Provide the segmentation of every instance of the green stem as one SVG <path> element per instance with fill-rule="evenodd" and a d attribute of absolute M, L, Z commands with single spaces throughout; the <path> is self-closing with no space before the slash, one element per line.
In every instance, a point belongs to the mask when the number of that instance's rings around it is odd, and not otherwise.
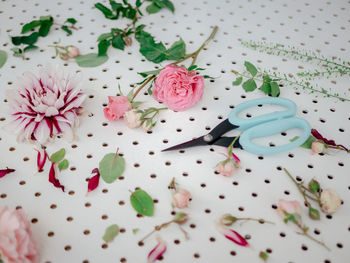
<path fill-rule="evenodd" d="M 242 132 L 237 136 L 235 138 L 231 143 L 228 148 L 228 152 L 229 158 L 231 157 L 234 143 L 237 141 L 240 136 L 241 136 Z"/>
<path fill-rule="evenodd" d="M 274 222 L 265 220 L 263 219 L 259 219 L 253 218 L 247 217 L 249 218 L 235 218 L 238 220 L 254 221 L 256 221 L 260 223 L 262 223 L 275 224 Z"/>
<path fill-rule="evenodd" d="M 137 95 L 142 89 L 142 88 L 148 84 L 149 82 L 155 78 L 155 75 L 152 75 L 151 77 L 140 86 L 134 94 L 131 100 L 132 103 L 134 99 Z"/>
<path fill-rule="evenodd" d="M 306 236 L 306 237 L 322 246 L 328 250 L 328 251 L 332 251 L 331 250 L 328 246 L 327 247 L 325 243 L 318 240 L 313 237 L 306 232 L 304 232 L 302 228 L 301 230 L 303 231 L 302 233 L 298 232 L 296 232 L 297 234 Z M 299 228 L 301 227 L 299 226 L 298 226 Z"/>
<path fill-rule="evenodd" d="M 157 231 L 159 231 L 163 228 L 166 227 L 172 223 L 173 223 L 173 220 L 170 221 L 165 223 L 164 223 L 158 226 L 155 226 L 154 230 L 153 230 L 145 236 L 145 237 L 140 240 L 140 242 L 142 242 L 152 235 L 154 233 Z"/>

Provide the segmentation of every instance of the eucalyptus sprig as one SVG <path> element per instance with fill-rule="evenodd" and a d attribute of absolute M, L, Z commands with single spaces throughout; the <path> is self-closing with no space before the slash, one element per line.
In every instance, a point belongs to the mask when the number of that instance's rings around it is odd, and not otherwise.
<path fill-rule="evenodd" d="M 40 20 L 34 20 L 30 22 L 23 25 L 21 32 L 22 35 L 27 33 L 33 31 L 31 34 L 22 36 L 15 36 L 11 37 L 11 40 L 14 45 L 19 47 L 10 49 L 14 52 L 13 55 L 17 57 L 21 57 L 25 59 L 24 53 L 30 50 L 37 49 L 39 46 L 35 45 L 39 37 L 45 37 L 49 34 L 51 27 L 55 24 L 52 16 L 40 16 Z M 69 34 L 67 35 L 72 35 L 72 29 L 78 30 L 74 25 L 76 24 L 77 20 L 73 18 L 68 18 L 60 28 Z M 39 30 L 34 31 L 37 28 Z"/>
<path fill-rule="evenodd" d="M 267 95 L 274 97 L 278 97 L 280 94 L 280 86 L 288 85 L 298 90 L 300 89 L 307 90 L 311 93 L 316 94 L 320 94 L 325 97 L 338 99 L 342 101 L 350 101 L 350 99 L 343 97 L 338 93 L 332 93 L 332 92 L 320 87 L 316 84 L 312 84 L 308 81 L 301 80 L 288 76 L 284 73 L 271 72 L 270 70 L 261 70 L 253 65 L 253 64 L 247 61 L 245 63 L 246 70 L 241 73 L 235 70 L 232 70 L 233 73 L 238 76 L 232 85 L 237 86 L 242 85 L 243 89 L 247 92 L 251 92 L 256 90 L 257 86 L 256 81 L 260 82 L 263 84 L 258 88 Z M 242 79 L 246 79 L 245 83 Z"/>
<path fill-rule="evenodd" d="M 316 70 L 313 72 L 309 72 L 307 71 L 298 73 L 298 76 L 302 77 L 306 77 L 310 79 L 317 77 L 328 77 L 332 75 L 350 75 L 350 62 L 344 61 L 342 59 L 334 57 L 328 58 L 316 52 L 312 51 L 305 50 L 292 46 L 275 43 L 271 43 L 255 41 L 242 41 L 241 44 L 246 47 L 264 53 L 271 55 L 281 56 L 308 63 L 313 62 L 320 66 L 324 67 L 326 71 L 320 71 Z"/>

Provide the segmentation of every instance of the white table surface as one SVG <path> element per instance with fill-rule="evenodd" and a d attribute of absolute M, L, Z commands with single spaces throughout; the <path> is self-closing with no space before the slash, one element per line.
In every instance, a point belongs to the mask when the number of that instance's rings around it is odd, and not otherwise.
<path fill-rule="evenodd" d="M 314 69 L 314 65 L 260 53 L 246 48 L 239 44 L 241 40 L 262 40 L 296 46 L 309 50 L 319 50 L 325 57 L 337 56 L 346 61 L 350 61 L 350 1 L 283 1 L 279 0 L 261 1 L 175 1 L 175 15 L 166 10 L 153 15 L 146 15 L 142 20 L 148 31 L 164 42 L 173 43 L 180 35 L 187 44 L 187 51 L 194 51 L 207 37 L 216 24 L 219 28 L 216 37 L 199 56 L 197 64 L 207 69 L 205 73 L 218 78 L 213 83 L 207 80 L 203 99 L 194 107 L 182 112 L 161 112 L 161 120 L 150 135 L 140 129 L 130 130 L 123 121 L 108 122 L 103 115 L 102 109 L 108 95 L 116 95 L 118 82 L 126 93 L 132 84 L 141 80 L 137 72 L 155 69 L 156 65 L 145 60 L 139 52 L 137 41 L 123 52 L 114 49 L 109 51 L 110 61 L 96 68 L 80 68 L 73 62 L 67 63 L 52 57 L 55 51 L 47 46 L 60 39 L 63 45 L 72 44 L 78 46 L 82 53 L 97 52 L 96 38 L 114 25 L 126 26 L 127 20 L 109 21 L 93 7 L 94 1 L 43 1 L 4 1 L 0 2 L 0 49 L 8 51 L 9 59 L 0 72 L 0 129 L 8 120 L 5 90 L 13 88 L 15 80 L 28 70 L 38 75 L 39 67 L 48 63 L 64 65 L 65 72 L 82 71 L 86 83 L 83 90 L 94 98 L 88 98 L 85 106 L 86 112 L 77 131 L 79 139 L 72 143 L 61 140 L 47 146 L 50 154 L 63 147 L 67 150 L 67 158 L 71 168 L 59 174 L 59 179 L 66 188 L 65 194 L 48 183 L 48 164 L 42 173 L 36 173 L 36 153 L 30 144 L 18 144 L 14 135 L 0 130 L 0 168 L 12 167 L 17 171 L 0 180 L 0 204 L 13 208 L 21 205 L 32 222 L 32 230 L 40 250 L 40 262 L 146 262 L 147 254 L 157 243 L 154 235 L 141 246 L 137 242 L 156 225 L 171 219 L 171 192 L 166 188 L 174 176 L 179 185 L 192 193 L 193 199 L 189 208 L 184 209 L 190 216 L 190 221 L 183 226 L 191 237 L 187 241 L 177 226 L 170 226 L 159 233 L 167 242 L 168 248 L 161 262 L 263 262 L 258 256 L 259 251 L 270 250 L 268 262 L 348 262 L 350 255 L 350 203 L 349 154 L 333 151 L 325 155 L 311 155 L 311 151 L 301 148 L 260 159 L 256 155 L 240 150 L 235 151 L 242 161 L 242 168 L 231 177 L 224 177 L 214 173 L 215 164 L 223 159 L 224 149 L 219 147 L 202 147 L 190 149 L 181 154 L 177 151 L 162 153 L 161 149 L 203 134 L 220 122 L 220 118 L 225 118 L 233 106 L 250 99 L 264 97 L 261 92 L 245 93 L 243 88 L 230 85 L 234 79 L 231 69 L 242 70 L 244 61 L 248 60 L 262 68 L 294 73 L 303 69 Z M 338 213 L 327 218 L 323 213 L 320 221 L 311 221 L 304 210 L 304 223 L 310 227 L 310 233 L 322 240 L 331 248 L 330 252 L 296 233 L 293 225 L 285 225 L 272 207 L 280 198 L 302 201 L 302 196 L 280 168 L 286 167 L 294 177 L 298 176 L 307 181 L 315 177 L 323 186 L 336 190 L 344 202 Z M 288 86 L 281 89 L 281 96 L 295 101 L 298 105 L 297 116 L 304 118 L 324 135 L 346 145 L 350 145 L 350 118 L 349 103 L 315 96 L 302 91 L 298 95 L 293 87 Z M 53 31 L 46 37 L 39 40 L 40 50 L 28 52 L 28 61 L 13 57 L 9 49 L 13 47 L 8 36 L 20 34 L 21 25 L 43 15 L 52 15 L 55 20 L 62 21 L 69 17 L 77 18 L 79 30 L 69 37 L 59 30 Z M 126 159 L 126 169 L 122 179 L 108 185 L 101 180 L 98 189 L 86 196 L 87 184 L 86 179 L 105 154 L 116 151 L 117 146 Z M 250 235 L 250 248 L 238 247 L 216 231 L 214 223 L 223 213 L 231 213 L 239 217 L 262 217 L 277 223 L 273 225 L 250 222 L 232 227 L 244 236 Z M 137 217 L 129 201 L 129 191 L 141 186 L 156 200 L 154 217 Z M 333 90 L 349 92 L 349 77 L 317 81 L 322 85 Z M 105 246 L 102 236 L 106 227 L 116 223 L 125 231 L 119 234 L 114 241 Z M 152 98 L 141 93 L 139 99 L 149 106 L 159 106 Z M 277 135 L 268 139 L 278 141 L 286 138 Z M 135 228 L 141 229 L 135 235 L 131 230 Z M 287 136 L 292 137 L 295 131 L 290 131 Z M 250 113 L 254 115 L 258 111 L 254 108 Z"/>

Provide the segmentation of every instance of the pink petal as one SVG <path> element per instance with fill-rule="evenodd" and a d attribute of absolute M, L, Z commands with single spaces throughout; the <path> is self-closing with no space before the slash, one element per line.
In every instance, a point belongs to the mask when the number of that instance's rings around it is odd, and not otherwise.
<path fill-rule="evenodd" d="M 237 163 L 241 162 L 240 161 L 240 160 L 232 151 L 232 155 L 234 159 L 236 162 Z"/>
<path fill-rule="evenodd" d="M 162 256 L 165 252 L 167 247 L 166 246 L 166 242 L 160 238 L 158 238 L 158 244 L 152 249 L 148 255 L 148 258 L 147 263 L 152 263 L 154 262 Z"/>
<path fill-rule="evenodd" d="M 49 174 L 49 182 L 50 182 L 57 188 L 61 188 L 64 193 L 64 187 L 55 176 L 55 166 L 54 168 L 55 163 L 53 162 L 52 162 Z"/>
<path fill-rule="evenodd" d="M 94 190 L 98 187 L 99 183 L 100 176 L 98 168 L 96 168 L 92 170 L 92 173 L 96 173 L 96 175 L 90 178 L 89 182 L 88 183 L 88 192 L 90 192 Z"/>
<path fill-rule="evenodd" d="M 1 178 L 8 174 L 9 173 L 16 171 L 13 169 L 7 168 L 5 169 L 1 169 L 0 172 L 0 178 Z"/>
<path fill-rule="evenodd" d="M 249 246 L 248 242 L 243 238 L 240 234 L 233 230 L 228 228 L 221 224 L 217 224 L 217 228 L 219 232 L 223 234 L 226 238 L 232 241 L 238 245 L 243 246 Z"/>
<path fill-rule="evenodd" d="M 35 150 L 38 152 L 37 157 L 37 163 L 38 171 L 40 171 L 44 166 L 46 162 L 46 160 L 48 157 L 46 150 L 42 149 L 38 150 Z"/>

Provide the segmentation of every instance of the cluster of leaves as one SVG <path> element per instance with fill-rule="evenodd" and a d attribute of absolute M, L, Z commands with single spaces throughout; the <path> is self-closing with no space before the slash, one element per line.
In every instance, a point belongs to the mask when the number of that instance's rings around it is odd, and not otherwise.
<path fill-rule="evenodd" d="M 347 62 L 335 57 L 327 58 L 312 51 L 305 51 L 292 46 L 286 46 L 282 44 L 272 44 L 261 42 L 250 41 L 248 42 L 244 41 L 240 43 L 244 46 L 258 51 L 264 53 L 291 58 L 303 62 L 316 62 L 317 66 L 322 66 L 325 70 L 305 71 L 296 73 L 299 78 L 297 78 L 290 74 L 285 74 L 277 72 L 272 72 L 268 70 L 264 70 L 259 74 L 262 76 L 267 76 L 274 81 L 277 81 L 281 84 L 285 84 L 293 87 L 298 90 L 299 89 L 307 90 L 311 93 L 317 94 L 321 94 L 325 97 L 338 99 L 342 101 L 350 101 L 350 99 L 346 98 L 338 93 L 318 86 L 319 85 L 310 83 L 311 80 L 320 77 L 325 77 L 350 75 L 350 62 Z M 270 91 L 268 84 L 262 89 L 266 94 L 265 90 Z M 247 89 L 253 89 L 253 85 L 252 85 Z M 272 96 L 272 87 L 271 90 L 271 94 L 268 94 Z M 234 73 L 239 73 L 234 71 Z"/>
<path fill-rule="evenodd" d="M 64 148 L 61 149 L 50 156 L 50 161 L 58 164 L 58 169 L 61 171 L 67 169 L 69 165 L 69 161 L 66 159 L 64 159 L 66 152 Z"/>
<path fill-rule="evenodd" d="M 14 48 L 10 49 L 15 53 L 13 55 L 17 57 L 24 57 L 24 53 L 30 50 L 36 49 L 39 47 L 34 44 L 38 41 L 38 37 L 46 37 L 49 33 L 51 28 L 54 23 L 54 20 L 52 16 L 41 16 L 39 20 L 34 20 L 26 24 L 22 27 L 21 34 L 25 34 L 38 28 L 38 30 L 31 33 L 31 34 L 23 36 L 17 36 L 11 37 L 11 41 L 15 46 L 19 46 L 23 44 L 25 45 L 24 48 Z M 69 18 L 65 21 L 65 25 L 62 25 L 61 29 L 69 34 L 73 34 L 72 33 L 67 24 L 71 24 L 73 26 L 77 21 L 73 18 Z"/>
<path fill-rule="evenodd" d="M 305 71 L 296 74 L 301 77 L 306 77 L 309 79 L 317 77 L 329 77 L 333 75 L 350 75 L 350 62 L 344 61 L 342 59 L 335 57 L 328 58 L 316 52 L 300 49 L 296 47 L 277 43 L 271 43 L 252 41 L 242 41 L 241 44 L 246 47 L 256 50 L 262 53 L 266 53 L 272 55 L 281 56 L 308 63 L 313 62 L 317 64 L 315 65 L 321 66 L 326 70 L 324 71 L 315 70 L 314 72 Z"/>
<path fill-rule="evenodd" d="M 239 76 L 231 85 L 238 86 L 242 84 L 243 89 L 247 92 L 251 92 L 257 89 L 256 79 L 262 82 L 261 87 L 260 85 L 259 90 L 263 91 L 265 94 L 274 97 L 278 97 L 280 94 L 280 90 L 278 82 L 277 84 L 278 79 L 273 79 L 268 75 L 259 73 L 256 67 L 251 63 L 247 61 L 245 61 L 244 65 L 249 75 L 245 74 L 241 74 L 235 71 L 233 71 L 236 75 L 240 75 Z M 243 77 L 247 78 L 247 79 L 244 83 L 243 81 Z"/>

